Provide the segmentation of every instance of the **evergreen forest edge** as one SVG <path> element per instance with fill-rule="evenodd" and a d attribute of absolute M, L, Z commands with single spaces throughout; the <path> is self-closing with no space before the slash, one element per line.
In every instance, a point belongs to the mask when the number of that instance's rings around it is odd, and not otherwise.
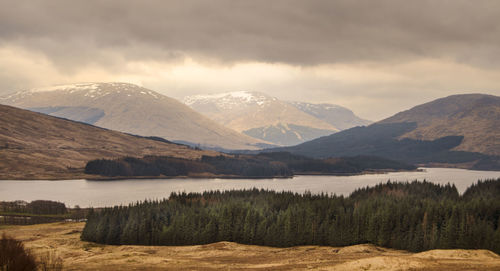
<path fill-rule="evenodd" d="M 126 206 L 117 206 L 89 212 L 88 219 L 81 236 L 82 240 L 115 245 L 194 245 L 225 241 L 230 241 L 246 244 L 285 247 L 304 245 L 346 246 L 364 243 L 416 252 L 433 249 L 488 249 L 500 254 L 500 179 L 481 181 L 472 185 L 461 196 L 454 185 L 440 185 L 427 182 L 386 183 L 357 190 L 347 197 L 324 194 L 281 192 L 254 189 L 250 190 L 213 191 L 201 193 L 172 193 L 169 199 L 139 202 Z"/>
<path fill-rule="evenodd" d="M 187 159 L 165 156 L 146 156 L 142 158 L 126 157 L 115 159 L 98 159 L 90 161 L 86 164 L 85 173 L 110 177 L 166 176 L 170 177 L 179 176 L 193 176 L 207 174 L 215 176 L 246 177 L 256 178 L 263 177 L 291 177 L 295 174 L 358 174 L 369 171 L 402 170 L 415 170 L 416 166 L 384 158 L 373 156 L 360 156 L 323 159 L 310 158 L 285 152 L 274 152 L 272 153 L 262 153 L 255 155 L 238 154 L 234 155 L 203 156 L 199 159 Z"/>

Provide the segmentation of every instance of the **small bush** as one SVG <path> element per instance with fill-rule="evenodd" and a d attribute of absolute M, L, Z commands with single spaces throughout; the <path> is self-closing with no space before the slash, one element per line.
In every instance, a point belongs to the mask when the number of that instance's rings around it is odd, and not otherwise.
<path fill-rule="evenodd" d="M 0 241 L 0 270 L 25 271 L 36 270 L 37 264 L 34 256 L 28 251 L 24 247 L 23 243 L 8 236 L 4 233 Z"/>
<path fill-rule="evenodd" d="M 35 257 L 30 251 L 25 249 L 23 243 L 8 236 L 4 233 L 0 240 L 0 271 L 29 271 L 33 270 L 48 271 L 59 271 L 63 269 L 63 263 L 61 258 L 57 256 L 54 252 L 48 251 L 46 253 L 39 255 L 37 260 Z"/>

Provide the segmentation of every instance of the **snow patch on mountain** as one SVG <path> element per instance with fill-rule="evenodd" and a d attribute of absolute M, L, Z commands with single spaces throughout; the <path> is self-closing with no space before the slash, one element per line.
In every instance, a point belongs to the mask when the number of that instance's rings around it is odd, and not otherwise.
<path fill-rule="evenodd" d="M 27 90 L 19 91 L 13 94 L 0 98 L 0 100 L 7 100 L 11 102 L 15 102 L 24 98 L 42 93 L 55 92 L 63 92 L 66 94 L 73 94 L 88 98 L 95 99 L 101 98 L 111 94 L 118 94 L 122 93 L 128 97 L 131 97 L 135 95 L 149 95 L 156 99 L 160 99 L 164 97 L 163 95 L 147 89 L 128 83 L 116 83 L 81 83 L 58 85 L 31 89 Z"/>
<path fill-rule="evenodd" d="M 231 92 L 214 94 L 206 95 L 198 95 L 188 96 L 183 99 L 183 101 L 186 105 L 191 106 L 198 104 L 214 104 L 218 108 L 222 110 L 227 109 L 232 109 L 237 107 L 257 105 L 262 106 L 268 105 L 270 103 L 277 100 L 277 98 L 271 97 L 264 94 L 258 92 L 244 91 L 237 91 L 235 92 Z"/>
<path fill-rule="evenodd" d="M 316 104 L 304 102 L 295 102 L 293 101 L 289 103 L 300 109 L 306 112 L 313 113 L 318 113 L 322 111 L 335 110 L 349 110 L 346 108 L 338 105 L 332 104 L 320 103 L 322 104 Z"/>
<path fill-rule="evenodd" d="M 37 88 L 35 88 L 28 91 L 33 92 L 42 92 L 59 91 L 66 90 L 72 93 L 76 91 L 87 90 L 91 92 L 95 91 L 99 88 L 99 84 L 93 83 L 78 83 L 80 84 L 75 84 L 59 85 L 47 87 Z"/>

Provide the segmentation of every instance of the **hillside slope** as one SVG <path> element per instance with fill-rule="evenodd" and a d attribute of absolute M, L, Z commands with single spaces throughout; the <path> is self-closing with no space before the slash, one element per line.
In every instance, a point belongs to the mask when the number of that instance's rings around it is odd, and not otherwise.
<path fill-rule="evenodd" d="M 83 177 L 83 168 L 88 160 L 100 158 L 115 158 L 125 156 L 141 157 L 145 155 L 164 155 L 187 158 L 198 158 L 205 154 L 212 155 L 216 152 L 194 150 L 186 146 L 147 139 L 101 128 L 82 123 L 71 121 L 8 106 L 0 105 L 0 179 L 58 179 Z"/>
<path fill-rule="evenodd" d="M 473 152 L 478 152 L 493 155 L 500 155 L 500 97 L 491 95 L 475 94 L 467 94 L 465 95 L 455 95 L 443 98 L 417 106 L 409 110 L 401 112 L 391 117 L 381 121 L 378 123 L 390 123 L 413 122 L 417 123 L 417 128 L 404 134 L 399 138 L 409 138 L 423 140 L 432 140 L 446 136 L 464 136 L 463 142 L 454 149 L 457 150 Z"/>
<path fill-rule="evenodd" d="M 275 149 L 271 151 L 284 151 L 314 157 L 336 157 L 358 155 L 374 155 L 407 162 L 428 165 L 447 165 L 465 168 L 484 169 L 500 169 L 500 98 L 495 96 L 474 94 L 452 96 L 419 106 L 367 127 L 356 127 L 328 136 L 316 139 L 293 147 Z"/>
<path fill-rule="evenodd" d="M 18 92 L 0 99 L 0 104 L 5 104 L 65 118 L 84 122 L 108 129 L 145 136 L 155 136 L 162 137 L 171 141 L 180 141 L 193 143 L 208 147 L 220 147 L 228 149 L 256 149 L 259 144 L 265 142 L 242 134 L 222 126 L 196 112 L 180 102 L 150 90 L 135 85 L 124 83 L 88 83 L 82 84 L 64 85 Z"/>

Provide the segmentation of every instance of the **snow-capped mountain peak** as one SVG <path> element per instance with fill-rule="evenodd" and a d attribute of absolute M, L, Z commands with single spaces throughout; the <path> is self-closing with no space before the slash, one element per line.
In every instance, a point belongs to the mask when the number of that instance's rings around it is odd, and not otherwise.
<path fill-rule="evenodd" d="M 189 96 L 183 99 L 184 103 L 200 113 L 230 128 L 259 139 L 281 145 L 291 145 L 296 144 L 358 125 L 365 125 L 367 121 L 360 119 L 350 110 L 341 106 L 333 104 L 315 104 L 303 102 L 293 102 L 283 101 L 259 92 L 242 91 L 214 94 Z"/>
<path fill-rule="evenodd" d="M 206 104 L 213 104 L 219 109 L 232 109 L 236 107 L 247 106 L 254 106 L 252 105 L 264 106 L 278 99 L 268 96 L 264 94 L 259 92 L 243 91 L 236 91 L 234 92 L 230 92 L 214 94 L 204 95 L 198 95 L 188 96 L 183 99 L 183 102 L 189 106 Z"/>
<path fill-rule="evenodd" d="M 58 85 L 31 89 L 17 92 L 11 95 L 0 98 L 0 99 L 12 102 L 16 102 L 17 100 L 21 100 L 27 97 L 45 93 L 56 92 L 62 92 L 66 94 L 72 94 L 83 98 L 95 100 L 112 94 L 120 94 L 128 96 L 126 97 L 131 97 L 139 95 L 148 95 L 155 99 L 159 99 L 164 96 L 160 94 L 133 84 L 127 83 L 111 82 L 113 83 L 81 83 Z"/>

